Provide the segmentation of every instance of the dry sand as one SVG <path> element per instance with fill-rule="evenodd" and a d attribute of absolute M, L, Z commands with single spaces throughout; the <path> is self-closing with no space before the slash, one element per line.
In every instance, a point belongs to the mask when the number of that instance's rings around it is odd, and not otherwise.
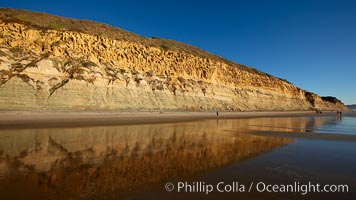
<path fill-rule="evenodd" d="M 196 120 L 211 119 L 216 119 L 217 117 L 215 111 L 207 112 L 121 112 L 99 111 L 0 111 L 0 129 L 36 128 L 51 128 L 72 127 L 95 126 L 120 125 L 125 124 L 163 123 L 174 122 L 192 121 Z M 309 111 L 297 111 L 289 112 L 219 112 L 219 119 L 233 119 L 246 118 L 269 117 L 291 117 L 316 116 L 315 112 Z M 332 115 L 336 116 L 336 112 L 324 112 L 322 116 Z M 355 115 L 356 113 L 345 113 L 345 115 Z"/>

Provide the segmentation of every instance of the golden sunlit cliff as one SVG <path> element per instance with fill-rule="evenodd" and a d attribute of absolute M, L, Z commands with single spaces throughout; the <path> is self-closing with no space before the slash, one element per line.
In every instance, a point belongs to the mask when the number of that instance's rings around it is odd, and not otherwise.
<path fill-rule="evenodd" d="M 315 94 L 301 89 L 286 81 L 243 65 L 237 64 L 189 45 L 178 42 L 156 38 L 147 38 L 107 25 L 89 21 L 69 19 L 46 14 L 27 11 L 7 9 L 0 9 L 0 109 L 37 110 L 64 110 L 68 109 L 85 110 L 238 110 L 306 110 L 321 109 L 326 110 L 347 109 L 340 100 L 331 97 L 323 98 Z"/>

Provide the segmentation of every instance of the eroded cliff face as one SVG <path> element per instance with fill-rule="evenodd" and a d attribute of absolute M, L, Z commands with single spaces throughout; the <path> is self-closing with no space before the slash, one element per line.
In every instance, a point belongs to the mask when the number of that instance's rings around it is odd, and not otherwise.
<path fill-rule="evenodd" d="M 0 21 L 0 109 L 47 109 L 56 110 L 69 109 L 92 110 L 239 110 L 308 110 L 317 108 L 325 110 L 347 109 L 340 101 L 327 101 L 315 94 L 307 92 L 286 81 L 282 80 L 248 67 L 216 59 L 199 57 L 183 51 L 172 51 L 135 42 L 115 39 L 78 32 L 65 30 L 51 30 L 37 29 L 20 23 Z"/>

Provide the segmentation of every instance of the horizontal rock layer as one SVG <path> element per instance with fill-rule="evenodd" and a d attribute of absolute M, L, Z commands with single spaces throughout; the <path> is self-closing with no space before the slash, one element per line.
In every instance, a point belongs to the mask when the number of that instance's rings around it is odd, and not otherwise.
<path fill-rule="evenodd" d="M 322 98 L 315 94 L 301 89 L 286 81 L 258 71 L 252 68 L 226 61 L 222 59 L 206 58 L 183 51 L 176 51 L 168 50 L 138 42 L 116 39 L 79 32 L 66 30 L 37 29 L 24 24 L 0 20 L 0 109 L 39 110 L 136 110 L 216 110 L 302 110 L 321 109 L 326 110 L 347 109 L 339 100 L 331 98 Z"/>

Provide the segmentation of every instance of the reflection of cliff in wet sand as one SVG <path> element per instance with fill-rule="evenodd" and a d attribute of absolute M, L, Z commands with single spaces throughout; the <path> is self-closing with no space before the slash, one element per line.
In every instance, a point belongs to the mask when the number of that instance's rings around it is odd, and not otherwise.
<path fill-rule="evenodd" d="M 93 197 L 97 195 L 107 195 L 111 198 L 122 196 L 122 190 L 126 194 L 146 185 L 168 180 L 189 179 L 209 170 L 226 165 L 232 162 L 253 157 L 288 143 L 293 140 L 261 136 L 255 136 L 243 133 L 229 133 L 223 130 L 233 127 L 232 121 L 222 121 L 217 125 L 215 121 L 208 121 L 199 123 L 130 126 L 69 129 L 11 130 L 0 133 L 1 140 L 0 145 L 1 154 L 0 183 L 4 184 L 0 188 L 10 192 L 12 188 L 18 190 L 24 187 L 29 188 L 34 198 L 43 195 L 56 195 L 60 198 L 73 197 Z M 16 179 L 16 185 L 9 185 L 9 183 Z"/>

